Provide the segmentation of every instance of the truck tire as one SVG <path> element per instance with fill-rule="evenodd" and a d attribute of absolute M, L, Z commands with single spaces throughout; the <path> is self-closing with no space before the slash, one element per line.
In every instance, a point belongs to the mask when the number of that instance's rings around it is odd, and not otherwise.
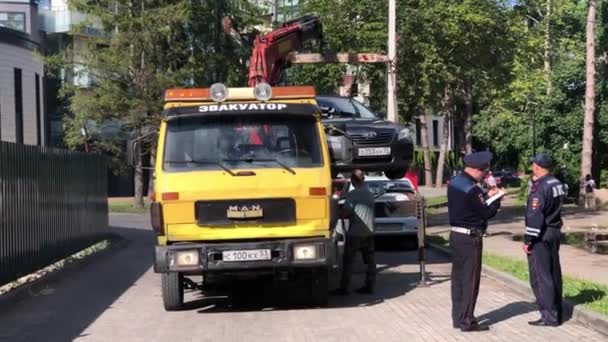
<path fill-rule="evenodd" d="M 162 286 L 162 296 L 164 307 L 166 311 L 172 311 L 181 310 L 184 305 L 184 299 L 183 276 L 181 273 L 175 272 L 168 273 L 163 273 L 161 278 Z"/>
<path fill-rule="evenodd" d="M 313 306 L 325 307 L 328 305 L 329 297 L 329 269 L 325 268 L 313 271 L 311 282 L 311 296 Z"/>

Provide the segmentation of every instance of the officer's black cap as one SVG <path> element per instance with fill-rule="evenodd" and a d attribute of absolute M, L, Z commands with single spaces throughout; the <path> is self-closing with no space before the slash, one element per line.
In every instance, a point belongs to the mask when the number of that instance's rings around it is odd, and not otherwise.
<path fill-rule="evenodd" d="M 531 163 L 537 164 L 538 165 L 543 168 L 548 169 L 549 169 L 553 167 L 553 160 L 548 154 L 540 152 L 542 153 L 538 153 L 535 157 L 531 158 Z"/>
<path fill-rule="evenodd" d="M 482 152 L 477 152 L 469 154 L 464 157 L 464 161 L 465 165 L 473 168 L 480 169 L 488 168 L 493 157 L 493 153 L 486 151 L 480 151 Z"/>

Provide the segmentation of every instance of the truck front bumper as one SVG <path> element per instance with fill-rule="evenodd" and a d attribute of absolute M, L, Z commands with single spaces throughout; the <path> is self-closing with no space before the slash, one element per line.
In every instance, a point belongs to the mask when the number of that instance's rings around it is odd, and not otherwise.
<path fill-rule="evenodd" d="M 261 269 L 277 269 L 330 267 L 336 264 L 337 254 L 335 245 L 329 238 L 307 238 L 305 239 L 288 239 L 242 242 L 181 243 L 172 245 L 155 247 L 154 264 L 155 273 L 180 272 L 241 271 Z M 241 251 L 251 251 L 255 250 L 270 250 L 270 260 L 247 260 L 229 261 L 223 259 L 224 252 Z M 296 248 L 301 249 L 311 245 L 317 252 L 315 258 L 302 258 L 301 252 L 297 257 L 294 252 Z M 187 260 L 195 262 L 185 264 L 179 261 L 178 253 L 184 253 L 188 254 Z"/>

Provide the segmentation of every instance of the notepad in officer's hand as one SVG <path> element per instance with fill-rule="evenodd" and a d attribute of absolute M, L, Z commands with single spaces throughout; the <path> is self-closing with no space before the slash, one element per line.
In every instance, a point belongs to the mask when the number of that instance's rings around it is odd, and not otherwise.
<path fill-rule="evenodd" d="M 499 190 L 499 192 L 493 196 L 489 198 L 485 201 L 486 205 L 490 205 L 491 204 L 495 201 L 501 198 L 505 195 L 505 192 L 503 190 Z"/>

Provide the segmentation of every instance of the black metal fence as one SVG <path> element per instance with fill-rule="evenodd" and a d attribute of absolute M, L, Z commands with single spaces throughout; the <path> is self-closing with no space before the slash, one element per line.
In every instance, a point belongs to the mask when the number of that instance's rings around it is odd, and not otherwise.
<path fill-rule="evenodd" d="M 49 265 L 81 250 L 104 238 L 108 232 L 107 175 L 107 164 L 103 157 L 54 149 L 0 142 L 0 286 Z"/>

